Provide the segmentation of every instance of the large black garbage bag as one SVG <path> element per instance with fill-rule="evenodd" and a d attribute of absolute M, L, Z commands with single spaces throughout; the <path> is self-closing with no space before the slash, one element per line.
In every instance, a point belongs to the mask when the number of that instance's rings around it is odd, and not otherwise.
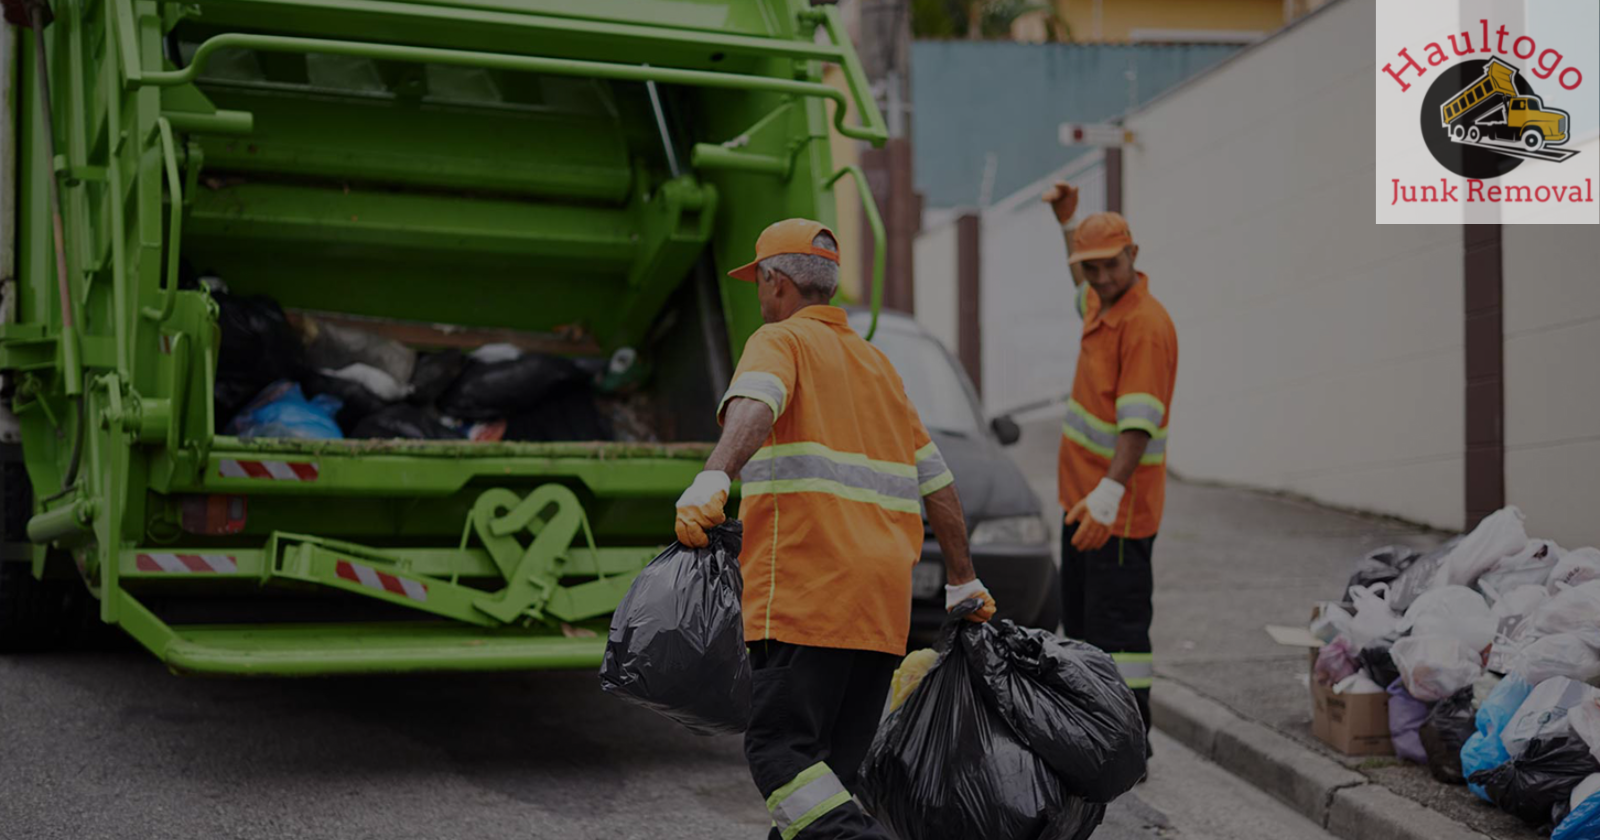
<path fill-rule="evenodd" d="M 359 382 L 314 371 L 307 371 L 301 375 L 300 380 L 305 394 L 309 397 L 329 394 L 338 398 L 343 404 L 335 419 L 341 428 L 349 432 L 369 416 L 392 405 Z"/>
<path fill-rule="evenodd" d="M 1491 800 L 1503 810 L 1536 828 L 1551 824 L 1558 805 L 1570 799 L 1572 792 L 1587 776 L 1600 772 L 1600 764 L 1582 739 L 1574 735 L 1549 738 L 1537 738 L 1529 743 L 1523 755 L 1492 769 L 1477 771 L 1470 776 L 1470 781 L 1485 788 Z"/>
<path fill-rule="evenodd" d="M 1453 785 L 1466 784 L 1461 761 L 1461 752 L 1466 742 L 1476 732 L 1473 690 L 1470 686 L 1435 704 L 1419 732 L 1431 774 L 1440 782 Z"/>
<path fill-rule="evenodd" d="M 439 399 L 438 408 L 447 416 L 463 420 L 491 420 L 514 416 L 534 408 L 547 396 L 559 387 L 584 380 L 588 377 L 573 361 L 561 357 L 530 353 L 513 360 L 490 363 L 471 361 Z"/>
<path fill-rule="evenodd" d="M 389 406 L 366 417 L 349 432 L 348 437 L 362 439 L 402 439 L 435 440 L 459 439 L 463 437 L 461 433 L 445 425 L 426 409 L 405 402 Z"/>
<path fill-rule="evenodd" d="M 966 645 L 968 659 L 977 669 L 980 689 L 1017 736 L 1056 773 L 1070 794 L 1104 804 L 1129 791 L 1146 772 L 1145 732 L 1136 700 L 1111 657 L 1093 646 L 1058 638 L 1048 631 L 1024 628 L 1005 621 L 978 628 L 983 642 Z"/>
<path fill-rule="evenodd" d="M 1021 630 L 1008 622 L 980 626 L 956 619 L 944 628 L 939 660 L 907 700 L 882 723 L 861 769 L 858 793 L 870 812 L 899 836 L 919 840 L 1081 840 L 1090 836 L 1104 818 L 1105 806 L 1076 793 L 1053 764 L 1078 756 L 1068 775 L 1078 781 L 1104 770 L 1109 779 L 1090 785 L 1097 794 L 1126 791 L 1144 771 L 1143 729 L 1133 697 L 1106 655 L 1090 647 L 1058 641 L 1041 632 Z M 1107 702 L 1106 708 L 1089 708 L 1090 702 Z M 1106 686 L 1088 686 L 1105 679 Z"/>
<path fill-rule="evenodd" d="M 218 323 L 221 335 L 214 391 L 215 413 L 218 423 L 225 423 L 266 387 L 276 381 L 297 379 L 303 367 L 303 347 L 280 305 L 267 296 L 243 297 L 216 291 L 212 296 L 219 308 Z"/>
<path fill-rule="evenodd" d="M 1349 589 L 1356 586 L 1369 587 L 1378 583 L 1389 583 L 1400 577 L 1420 556 L 1419 552 L 1403 546 L 1392 545 L 1374 550 L 1359 560 L 1343 592 L 1348 593 Z"/>
<path fill-rule="evenodd" d="M 1369 645 L 1361 650 L 1357 656 L 1358 663 L 1373 681 L 1382 686 L 1388 686 L 1401 676 L 1392 656 L 1392 640 L 1380 640 Z"/>
<path fill-rule="evenodd" d="M 709 546 L 699 550 L 674 542 L 638 575 L 613 615 L 600 674 L 603 691 L 659 713 L 702 735 L 741 733 L 748 727 L 751 715 L 752 672 L 745 645 L 740 601 L 743 584 L 738 559 L 742 541 L 742 524 L 732 519 L 708 532 Z"/>
<path fill-rule="evenodd" d="M 508 418 L 504 438 L 509 441 L 553 442 L 558 441 L 602 441 L 615 439 L 612 427 L 598 411 L 592 389 L 586 381 L 560 387 L 545 398 L 538 406 Z"/>
<path fill-rule="evenodd" d="M 449 349 L 443 351 L 418 355 L 410 382 L 412 390 L 408 401 L 421 405 L 431 404 L 440 398 L 466 367 L 468 359 L 459 349 Z"/>

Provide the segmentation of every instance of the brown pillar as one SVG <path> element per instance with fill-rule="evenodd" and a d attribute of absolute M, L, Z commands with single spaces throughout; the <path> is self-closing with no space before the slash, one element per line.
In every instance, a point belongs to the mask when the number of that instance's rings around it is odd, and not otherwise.
<path fill-rule="evenodd" d="M 1109 212 L 1123 213 L 1123 149 L 1119 147 L 1109 147 L 1104 150 L 1105 185 L 1106 195 L 1106 207 Z"/>
<path fill-rule="evenodd" d="M 1469 528 L 1505 504 L 1504 407 L 1502 288 L 1503 275 L 1502 226 L 1497 224 L 1468 224 L 1464 226 L 1465 346 L 1465 525 Z"/>
<path fill-rule="evenodd" d="M 957 220 L 957 248 L 958 358 L 978 392 L 982 393 L 981 251 L 981 216 L 970 212 Z"/>

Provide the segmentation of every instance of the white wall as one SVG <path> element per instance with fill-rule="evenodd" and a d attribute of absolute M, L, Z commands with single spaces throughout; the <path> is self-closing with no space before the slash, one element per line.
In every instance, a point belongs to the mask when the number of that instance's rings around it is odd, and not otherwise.
<path fill-rule="evenodd" d="M 1596 282 L 1596 266 L 1600 266 L 1600 240 L 1589 227 L 1509 225 L 1502 230 L 1505 262 L 1504 300 L 1507 499 L 1527 513 L 1529 533 L 1555 540 L 1568 548 L 1600 544 L 1600 364 L 1600 283 Z M 1600 143 L 1591 142 L 1583 154 L 1600 155 Z"/>
<path fill-rule="evenodd" d="M 1170 310 L 1180 335 L 1180 365 L 1171 423 L 1171 464 L 1185 475 L 1295 491 L 1330 503 L 1392 513 L 1451 529 L 1463 525 L 1464 399 L 1462 237 L 1460 226 L 1374 226 L 1371 213 L 1374 154 L 1367 135 L 1352 133 L 1351 115 L 1370 113 L 1374 52 L 1372 0 L 1349 0 L 1134 115 L 1128 123 L 1140 140 L 1126 156 L 1125 207 L 1155 294 Z"/>
<path fill-rule="evenodd" d="M 915 319 L 953 354 L 958 352 L 958 311 L 957 228 L 953 222 L 921 233 L 914 244 L 915 281 L 913 285 Z"/>

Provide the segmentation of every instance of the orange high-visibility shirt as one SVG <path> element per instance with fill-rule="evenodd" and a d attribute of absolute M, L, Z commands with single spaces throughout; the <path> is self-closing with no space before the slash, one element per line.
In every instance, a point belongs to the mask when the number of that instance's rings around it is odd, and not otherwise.
<path fill-rule="evenodd" d="M 1150 441 L 1126 489 L 1112 532 L 1114 536 L 1138 539 L 1157 534 L 1163 510 L 1166 473 L 1167 430 L 1178 359 L 1177 334 L 1167 310 L 1149 293 L 1147 276 L 1140 272 L 1134 286 L 1108 310 L 1102 311 L 1098 298 L 1085 282 L 1079 288 L 1078 311 L 1085 318 L 1081 347 L 1059 454 L 1060 505 L 1069 510 L 1106 477 L 1120 431 L 1141 430 L 1150 433 Z"/>
<path fill-rule="evenodd" d="M 954 479 L 907 396 L 901 379 L 885 355 L 853 331 L 842 308 L 810 305 L 784 321 L 757 329 L 747 344 L 732 383 L 718 410 L 719 422 L 729 400 L 740 396 L 767 404 L 776 419 L 770 438 L 741 472 L 743 609 L 746 641 L 769 639 L 800 645 L 875 651 L 904 656 L 910 620 L 912 567 L 920 557 L 924 533 L 920 498 L 952 483 Z"/>

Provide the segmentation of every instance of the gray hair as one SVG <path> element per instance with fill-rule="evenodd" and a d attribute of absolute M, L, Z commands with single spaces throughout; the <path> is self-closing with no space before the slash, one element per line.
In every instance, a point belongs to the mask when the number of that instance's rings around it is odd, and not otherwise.
<path fill-rule="evenodd" d="M 780 254 L 761 261 L 759 267 L 766 271 L 777 271 L 789 277 L 803 296 L 812 299 L 831 299 L 837 292 L 839 280 L 839 264 L 826 258 L 810 254 Z M 813 239 L 812 246 L 838 253 L 839 248 L 834 238 L 828 232 L 821 232 Z"/>

